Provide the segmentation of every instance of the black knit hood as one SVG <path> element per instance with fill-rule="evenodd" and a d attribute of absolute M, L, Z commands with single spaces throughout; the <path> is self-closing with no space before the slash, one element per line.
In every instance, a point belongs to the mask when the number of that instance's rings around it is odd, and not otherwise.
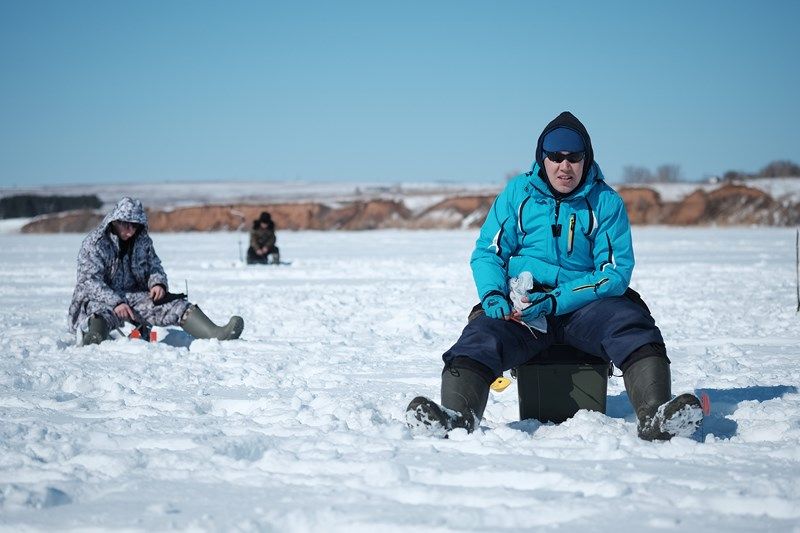
<path fill-rule="evenodd" d="M 543 140 L 547 133 L 557 128 L 562 127 L 573 130 L 581 136 L 584 142 L 585 150 L 585 155 L 583 173 L 581 179 L 582 183 L 585 179 L 594 162 L 594 155 L 590 137 L 585 127 L 573 114 L 568 111 L 564 111 L 549 123 L 544 129 L 538 139 L 535 157 L 536 162 L 544 173 L 543 159 L 544 159 L 542 144 L 543 146 Z M 546 175 L 544 177 L 546 182 Z"/>

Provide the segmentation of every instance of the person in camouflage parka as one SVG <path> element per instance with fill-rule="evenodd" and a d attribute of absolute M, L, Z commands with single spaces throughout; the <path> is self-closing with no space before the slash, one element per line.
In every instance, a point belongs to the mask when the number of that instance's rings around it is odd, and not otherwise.
<path fill-rule="evenodd" d="M 161 326 L 180 325 L 189 333 L 200 338 L 238 338 L 243 326 L 241 317 L 233 317 L 227 326 L 219 327 L 213 325 L 197 306 L 190 304 L 185 298 L 169 295 L 167 278 L 148 232 L 147 216 L 140 201 L 124 197 L 93 231 L 84 239 L 78 257 L 77 281 L 68 315 L 69 332 L 82 332 L 84 344 L 100 342 L 106 338 L 109 330 L 121 327 L 126 320 L 137 325 L 148 324 Z M 94 335 L 88 343 L 86 333 L 91 331 Z"/>

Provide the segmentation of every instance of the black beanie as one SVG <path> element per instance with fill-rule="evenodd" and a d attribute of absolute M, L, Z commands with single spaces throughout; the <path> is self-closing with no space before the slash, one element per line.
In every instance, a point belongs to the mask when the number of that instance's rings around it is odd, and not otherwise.
<path fill-rule="evenodd" d="M 565 111 L 560 114 L 547 125 L 542 132 L 538 140 L 535 155 L 535 159 L 539 166 L 544 168 L 543 163 L 544 156 L 543 151 L 543 142 L 548 133 L 560 128 L 564 128 L 575 131 L 583 140 L 584 151 L 585 153 L 583 173 L 581 180 L 585 179 L 594 161 L 593 151 L 589 134 L 584 125 L 569 111 Z"/>

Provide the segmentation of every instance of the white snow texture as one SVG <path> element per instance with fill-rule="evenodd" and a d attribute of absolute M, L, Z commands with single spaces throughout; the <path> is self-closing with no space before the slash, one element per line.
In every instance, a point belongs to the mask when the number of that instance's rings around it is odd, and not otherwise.
<path fill-rule="evenodd" d="M 785 228 L 638 228 L 633 228 L 637 262 L 632 285 L 647 301 L 664 335 L 672 363 L 673 392 L 707 392 L 713 408 L 700 435 L 663 442 L 641 442 L 620 376 L 609 379 L 608 414 L 585 411 L 559 425 L 519 420 L 516 382 L 502 393 L 492 393 L 480 428 L 473 435 L 457 429 L 446 439 L 412 435 L 405 422 L 405 406 L 416 395 L 438 399 L 442 353 L 456 340 L 476 299 L 468 263 L 477 231 L 278 232 L 282 255 L 293 265 L 245 267 L 237 255 L 242 233 L 152 235 L 174 290 L 182 292 L 188 279 L 189 297 L 219 324 L 235 313 L 245 317 L 244 335 L 237 341 L 193 340 L 177 328 L 157 328 L 159 343 L 122 338 L 83 348 L 66 331 L 66 313 L 75 278 L 75 260 L 83 235 L 0 235 L 0 525 L 3 531 L 97 530 L 290 531 L 648 531 L 800 531 L 800 319 L 795 312 L 795 232 Z"/>

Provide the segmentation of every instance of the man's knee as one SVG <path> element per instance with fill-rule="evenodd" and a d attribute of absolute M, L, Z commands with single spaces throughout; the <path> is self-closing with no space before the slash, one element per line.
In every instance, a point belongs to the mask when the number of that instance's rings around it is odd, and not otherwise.
<path fill-rule="evenodd" d="M 186 299 L 177 299 L 161 305 L 154 306 L 152 309 L 148 310 L 148 314 L 146 318 L 155 325 L 164 326 L 169 326 L 180 325 L 184 318 L 184 316 L 191 305 Z"/>
<path fill-rule="evenodd" d="M 483 315 L 469 322 L 454 345 L 448 351 L 443 354 L 444 365 L 448 366 L 456 359 L 470 359 L 491 369 L 495 373 L 502 372 L 502 364 L 500 356 L 502 349 L 502 334 L 500 330 L 504 326 L 503 321 L 487 317 Z"/>
<path fill-rule="evenodd" d="M 575 312 L 569 319 L 565 329 L 565 341 L 589 352 L 602 352 L 619 368 L 627 358 L 641 347 L 652 344 L 661 346 L 661 349 L 651 348 L 652 354 L 663 352 L 663 337 L 653 318 L 646 308 L 624 297 L 614 297 L 596 301 Z"/>
<path fill-rule="evenodd" d="M 549 344 L 550 334 L 540 333 L 536 336 L 527 328 L 515 322 L 491 318 L 484 315 L 476 317 L 466 326 L 457 342 L 443 356 L 444 362 L 448 363 L 457 357 L 467 357 L 490 368 L 495 378 L 504 371 L 524 363 Z"/>

